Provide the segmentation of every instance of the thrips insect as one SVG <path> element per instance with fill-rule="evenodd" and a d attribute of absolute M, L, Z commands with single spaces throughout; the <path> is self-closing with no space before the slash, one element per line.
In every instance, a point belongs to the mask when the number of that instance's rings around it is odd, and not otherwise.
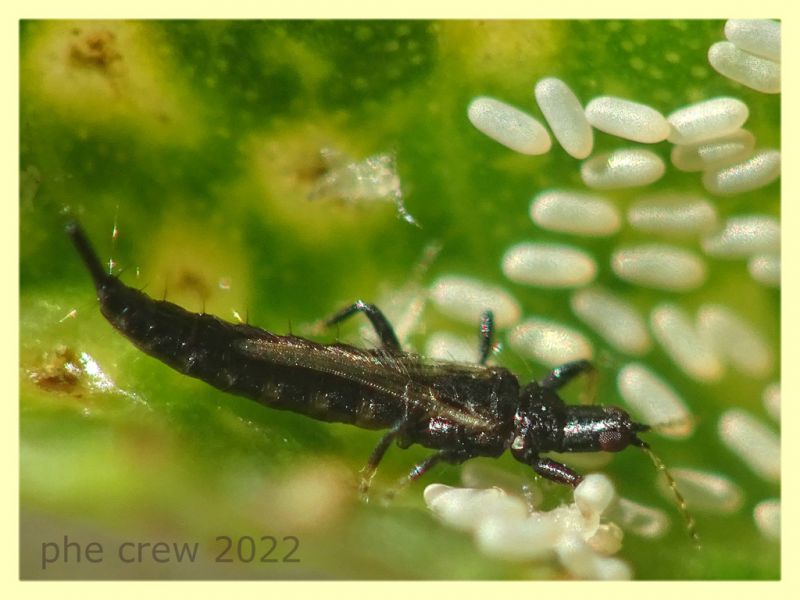
<path fill-rule="evenodd" d="M 478 456 L 497 457 L 507 451 L 548 480 L 575 487 L 584 479 L 575 470 L 542 454 L 549 452 L 618 452 L 631 445 L 646 450 L 658 469 L 664 472 L 677 498 L 692 536 L 696 538 L 693 522 L 671 476 L 638 434 L 649 430 L 650 426 L 633 421 L 624 410 L 611 406 L 565 404 L 558 395 L 558 390 L 578 375 L 595 370 L 591 363 L 584 360 L 568 363 L 552 370 L 544 379 L 523 386 L 507 368 L 485 365 L 492 345 L 493 321 L 490 311 L 484 314 L 480 327 L 481 343 L 480 362 L 475 365 L 431 360 L 403 351 L 390 323 L 376 306 L 358 301 L 335 314 L 326 324 L 334 325 L 358 313 L 365 313 L 381 340 L 381 348 L 363 349 L 341 343 L 323 344 L 291 335 L 278 335 L 247 324 L 234 324 L 205 313 L 192 313 L 172 303 L 153 299 L 106 272 L 82 228 L 74 221 L 65 228 L 92 277 L 103 316 L 141 350 L 181 373 L 201 380 L 225 392 L 247 397 L 271 408 L 293 411 L 322 421 L 348 423 L 367 429 L 387 429 L 362 470 L 361 492 L 365 495 L 379 464 L 392 442 L 403 448 L 417 443 L 435 452 L 411 469 L 404 482 L 413 482 L 440 461 L 457 464 Z"/>

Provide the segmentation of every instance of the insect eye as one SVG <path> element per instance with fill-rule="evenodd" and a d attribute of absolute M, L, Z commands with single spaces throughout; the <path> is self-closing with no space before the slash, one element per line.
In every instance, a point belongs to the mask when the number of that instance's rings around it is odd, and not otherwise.
<path fill-rule="evenodd" d="M 620 431 L 611 430 L 609 431 L 603 431 L 598 438 L 599 443 L 602 450 L 608 452 L 615 452 L 624 449 L 628 444 L 627 440 Z"/>

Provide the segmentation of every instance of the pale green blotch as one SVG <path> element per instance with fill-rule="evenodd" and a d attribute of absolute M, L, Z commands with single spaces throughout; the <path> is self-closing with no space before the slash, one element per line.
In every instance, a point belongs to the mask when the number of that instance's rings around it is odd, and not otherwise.
<path fill-rule="evenodd" d="M 465 72 L 468 77 L 489 82 L 505 89 L 515 89 L 530 90 L 532 104 L 533 83 L 539 78 L 552 75 L 551 71 L 543 67 L 554 64 L 554 58 L 564 53 L 564 35 L 569 24 L 550 21 L 443 21 L 435 24 L 440 44 L 441 65 L 445 71 Z M 476 95 L 482 91 L 476 89 Z"/>
<path fill-rule="evenodd" d="M 203 132 L 202 108 L 169 60 L 165 44 L 151 26 L 125 21 L 54 21 L 38 23 L 30 34 L 32 39 L 25 45 L 20 67 L 22 94 L 29 104 L 35 102 L 43 104 L 42 110 L 56 112 L 56 117 L 84 126 L 111 126 L 146 138 L 190 145 L 199 141 Z"/>

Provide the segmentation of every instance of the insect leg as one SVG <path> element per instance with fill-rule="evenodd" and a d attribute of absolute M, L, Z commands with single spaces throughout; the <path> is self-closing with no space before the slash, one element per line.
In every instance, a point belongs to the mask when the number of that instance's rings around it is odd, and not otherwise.
<path fill-rule="evenodd" d="M 535 472 L 548 480 L 564 485 L 575 487 L 583 480 L 582 476 L 563 464 L 546 457 L 536 457 L 531 465 Z"/>
<path fill-rule="evenodd" d="M 492 311 L 487 310 L 481 315 L 480 326 L 480 353 L 479 364 L 484 365 L 488 358 L 492 348 L 492 342 L 494 330 L 494 319 Z"/>
<path fill-rule="evenodd" d="M 422 476 L 431 468 L 442 461 L 456 464 L 466 461 L 474 455 L 448 450 L 439 450 L 414 466 L 407 475 L 400 480 L 394 489 L 389 490 L 386 494 L 384 500 L 389 501 L 400 492 Z"/>
<path fill-rule="evenodd" d="M 556 367 L 543 379 L 539 382 L 539 386 L 547 389 L 556 390 L 562 387 L 578 376 L 585 373 L 587 376 L 587 383 L 585 395 L 585 403 L 592 404 L 595 398 L 597 389 L 597 371 L 594 365 L 588 360 L 577 360 Z"/>
<path fill-rule="evenodd" d="M 392 442 L 396 438 L 406 421 L 399 421 L 382 437 L 378 444 L 373 450 L 366 464 L 360 471 L 361 478 L 359 486 L 359 493 L 363 501 L 368 501 L 368 494 L 371 483 L 375 475 L 378 466 Z"/>
<path fill-rule="evenodd" d="M 417 480 L 431 468 L 440 462 L 444 458 L 447 453 L 446 451 L 440 451 L 428 457 L 413 467 L 404 480 L 403 481 L 405 486 Z"/>
<path fill-rule="evenodd" d="M 331 326 L 344 320 L 358 312 L 362 312 L 367 316 L 380 339 L 383 345 L 384 349 L 400 353 L 402 349 L 391 324 L 382 312 L 375 305 L 366 303 L 362 300 L 358 300 L 351 305 L 346 307 L 325 321 L 326 326 Z"/>

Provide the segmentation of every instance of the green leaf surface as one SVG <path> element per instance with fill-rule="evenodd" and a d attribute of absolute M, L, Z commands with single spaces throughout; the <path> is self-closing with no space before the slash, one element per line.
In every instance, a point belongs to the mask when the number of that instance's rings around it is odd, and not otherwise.
<path fill-rule="evenodd" d="M 616 280 L 608 261 L 614 247 L 651 238 L 627 227 L 610 239 L 577 238 L 540 230 L 526 216 L 531 197 L 550 186 L 582 189 L 578 163 L 557 146 L 541 157 L 517 155 L 472 128 L 465 109 L 475 95 L 494 96 L 542 118 L 531 93 L 536 80 L 548 76 L 562 77 L 585 103 L 596 95 L 616 95 L 649 104 L 664 114 L 689 103 L 724 94 L 746 101 L 758 147 L 780 147 L 780 98 L 745 88 L 715 73 L 707 63 L 706 48 L 722 38 L 723 21 L 320 21 L 106 22 L 24 21 L 21 26 L 21 314 L 20 321 L 22 576 L 28 578 L 108 577 L 112 578 L 515 579 L 568 577 L 556 562 L 514 563 L 482 556 L 470 537 L 438 523 L 421 500 L 425 482 L 458 483 L 459 467 L 440 466 L 388 508 L 356 501 L 356 475 L 381 434 L 344 425 L 330 425 L 223 394 L 142 354 L 102 319 L 87 275 L 63 233 L 66 214 L 76 215 L 125 282 L 157 297 L 234 320 L 236 314 L 259 327 L 332 341 L 338 332 L 311 333 L 310 325 L 357 298 L 381 303 L 415 282 L 425 287 L 439 275 L 459 274 L 503 286 L 520 301 L 525 315 L 544 316 L 582 330 L 594 344 L 601 373 L 601 403 L 622 404 L 615 386 L 616 371 L 629 360 L 585 327 L 570 311 L 568 291 L 527 288 L 504 279 L 499 260 L 510 245 L 527 240 L 572 242 L 597 258 L 599 282 L 625 297 L 645 316 L 659 302 L 670 301 L 692 313 L 706 301 L 726 304 L 760 330 L 776 355 L 775 370 L 759 380 L 732 369 L 716 384 L 691 381 L 657 345 L 641 360 L 672 384 L 697 416 L 694 436 L 681 442 L 654 436 L 651 443 L 668 465 L 721 473 L 742 488 L 744 503 L 733 514 L 696 513 L 703 549 L 693 550 L 671 500 L 658 494 L 653 466 L 637 451 L 622 452 L 604 468 L 621 495 L 663 510 L 674 520 L 668 536 L 653 541 L 627 534 L 619 556 L 631 565 L 636 579 L 779 579 L 779 545 L 761 536 L 752 516 L 756 503 L 780 495 L 779 485 L 762 480 L 721 443 L 717 430 L 720 414 L 730 407 L 742 407 L 777 431 L 762 405 L 762 389 L 778 378 L 780 294 L 751 280 L 744 260 L 707 259 L 711 274 L 702 289 L 684 294 L 647 290 Z M 392 203 L 307 198 L 324 169 L 318 153 L 327 146 L 358 160 L 381 153 L 394 154 L 407 208 L 423 227 L 415 227 L 398 218 Z M 122 541 L 198 541 L 202 557 L 191 565 L 168 562 L 54 564 L 41 569 L 41 543 L 65 536 L 114 548 Z M 273 558 L 283 559 L 298 537 L 297 563 L 214 562 L 226 543 L 216 536 L 240 537 L 277 538 Z M 740 214 L 780 215 L 779 182 L 732 198 L 712 198 L 721 217 Z M 420 350 L 428 333 L 445 330 L 471 340 L 477 330 L 429 307 L 407 343 Z M 375 485 L 387 487 L 426 452 L 417 446 L 389 451 Z M 647 191 L 676 190 L 703 194 L 700 175 L 672 169 Z M 510 351 L 501 332 L 504 349 L 494 359 L 527 381 L 547 371 Z M 596 152 L 636 144 L 596 132 Z M 622 211 L 644 191 L 634 189 L 608 193 Z M 433 243 L 442 249 L 428 270 L 415 276 L 415 268 Z M 358 324 L 347 324 L 338 331 L 342 339 L 361 344 Z M 506 455 L 492 464 L 519 475 L 526 469 Z M 553 503 L 566 498 L 562 490 L 543 486 Z M 669 164 L 669 143 L 651 147 Z M 90 371 L 95 363 L 114 385 Z M 698 251 L 695 239 L 676 242 Z"/>

